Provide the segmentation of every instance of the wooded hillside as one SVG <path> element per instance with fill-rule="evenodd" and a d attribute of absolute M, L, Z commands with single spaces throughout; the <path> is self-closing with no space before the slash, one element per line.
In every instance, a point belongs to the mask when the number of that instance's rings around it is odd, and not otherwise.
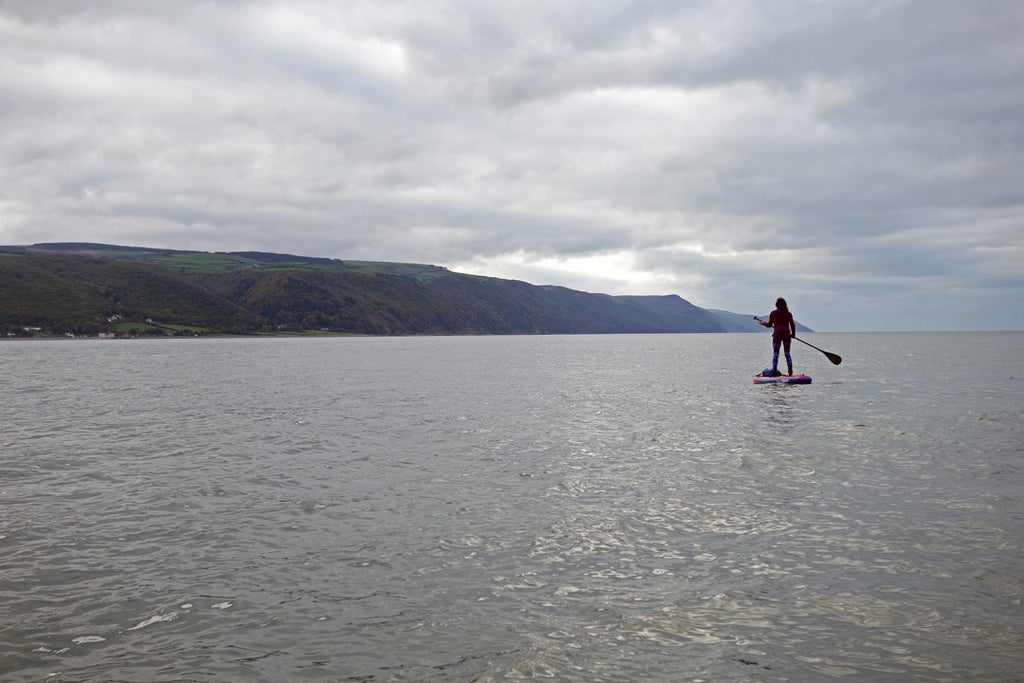
<path fill-rule="evenodd" d="M 212 253 L 72 243 L 0 247 L 0 331 L 11 336 L 33 332 L 55 334 L 247 334 L 321 331 L 365 335 L 522 334 L 722 332 L 727 328 L 711 313 L 675 296 L 614 296 L 457 273 L 429 265 L 339 260 L 257 252 Z"/>

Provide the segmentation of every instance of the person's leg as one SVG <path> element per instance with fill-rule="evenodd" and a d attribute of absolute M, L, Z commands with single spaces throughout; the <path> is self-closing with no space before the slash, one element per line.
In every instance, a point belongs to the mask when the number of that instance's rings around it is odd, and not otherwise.
<path fill-rule="evenodd" d="M 773 337 L 773 358 L 772 369 L 774 374 L 777 370 L 781 340 Z"/>
<path fill-rule="evenodd" d="M 784 352 L 788 367 L 788 375 L 793 376 L 793 363 L 790 351 L 791 347 L 791 338 L 786 338 L 784 341 Z M 776 359 L 777 357 L 777 350 L 776 352 Z"/>

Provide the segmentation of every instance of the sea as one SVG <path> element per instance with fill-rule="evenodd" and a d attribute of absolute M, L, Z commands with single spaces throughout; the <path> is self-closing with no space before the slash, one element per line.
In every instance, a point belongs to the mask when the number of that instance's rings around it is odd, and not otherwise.
<path fill-rule="evenodd" d="M 0 673 L 2 681 L 809 681 L 1021 681 L 1024 670 L 1024 332 L 1002 333 L 817 333 L 806 341 L 844 358 L 839 366 L 805 344 L 794 343 L 796 370 L 813 376 L 812 385 L 754 385 L 753 375 L 770 364 L 770 338 L 760 334 L 4 341 L 0 346 Z"/>

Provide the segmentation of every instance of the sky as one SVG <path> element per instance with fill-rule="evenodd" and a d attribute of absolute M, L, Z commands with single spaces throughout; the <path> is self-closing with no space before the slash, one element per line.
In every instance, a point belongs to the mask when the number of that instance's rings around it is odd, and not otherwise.
<path fill-rule="evenodd" d="M 649 0 L 174 0 L 0 0 L 0 245 L 69 241 L 215 251 L 257 250 L 346 259 L 428 263 L 464 272 L 611 294 L 676 294 L 704 308 L 765 315 L 782 295 L 799 321 L 819 331 L 1024 330 L 1024 4 L 1017 0 Z"/>

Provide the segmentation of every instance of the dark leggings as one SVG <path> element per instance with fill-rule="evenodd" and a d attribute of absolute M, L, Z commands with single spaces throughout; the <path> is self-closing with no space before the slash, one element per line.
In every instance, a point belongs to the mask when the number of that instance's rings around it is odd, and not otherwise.
<path fill-rule="evenodd" d="M 789 368 L 791 371 L 793 365 L 790 352 L 791 344 L 791 337 L 779 338 L 773 337 L 773 368 L 778 368 L 780 345 L 784 347 L 784 353 Z"/>

